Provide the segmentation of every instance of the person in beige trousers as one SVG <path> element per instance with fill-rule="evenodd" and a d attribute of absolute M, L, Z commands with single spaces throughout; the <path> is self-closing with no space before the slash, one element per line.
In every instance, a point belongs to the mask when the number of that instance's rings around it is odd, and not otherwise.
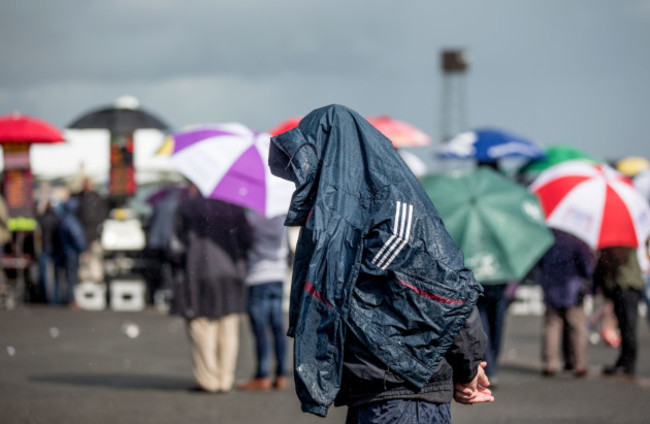
<path fill-rule="evenodd" d="M 219 200 L 203 198 L 194 188 L 188 198 L 182 200 L 175 216 L 170 245 L 170 257 L 175 270 L 173 295 L 170 312 L 185 317 L 188 337 L 190 344 L 194 376 L 198 385 L 189 390 L 214 393 L 227 392 L 233 388 L 236 364 L 239 347 L 239 316 L 246 311 L 246 288 L 244 282 L 246 275 L 246 257 L 252 241 L 252 233 L 242 208 Z"/>

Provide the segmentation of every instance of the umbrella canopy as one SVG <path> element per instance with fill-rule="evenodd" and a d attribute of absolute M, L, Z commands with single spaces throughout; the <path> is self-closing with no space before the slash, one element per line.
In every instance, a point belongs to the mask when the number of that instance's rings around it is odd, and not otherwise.
<path fill-rule="evenodd" d="M 0 116 L 0 143 L 54 143 L 64 141 L 65 138 L 60 130 L 54 126 L 40 119 L 19 113 L 15 113 L 7 115 Z"/>
<path fill-rule="evenodd" d="M 204 197 L 215 198 L 253 209 L 268 217 L 286 214 L 295 188 L 293 184 L 272 175 L 268 166 L 268 157 L 270 138 L 269 133 L 257 133 L 238 123 L 216 125 L 207 125 L 195 127 L 173 134 L 166 143 L 174 143 L 169 149 L 171 153 L 170 159 L 173 165 L 199 188 Z M 160 151 L 166 151 L 164 146 Z"/>
<path fill-rule="evenodd" d="M 432 144 L 432 138 L 421 130 L 410 124 L 384 115 L 372 117 L 367 118 L 368 121 L 391 141 L 396 148 L 405 147 L 424 146 Z"/>
<path fill-rule="evenodd" d="M 151 129 L 168 130 L 169 126 L 163 121 L 149 112 L 140 108 L 136 99 L 127 96 L 117 99 L 115 105 L 97 109 L 83 115 L 72 122 L 68 127 L 76 129 L 107 129 L 111 132 L 117 134 L 128 134 L 133 132 L 138 129 Z"/>
<path fill-rule="evenodd" d="M 616 169 L 623 174 L 629 177 L 633 177 L 643 171 L 650 169 L 650 161 L 644 157 L 636 156 L 631 156 L 618 160 L 615 164 Z"/>
<path fill-rule="evenodd" d="M 447 229 L 454 240 L 464 252 L 466 265 L 473 271 L 479 281 L 486 284 L 522 279 L 554 242 L 553 235 L 544 222 L 543 213 L 536 197 L 519 185 L 493 170 L 485 168 L 478 168 L 463 174 L 442 174 L 425 176 L 422 180 L 423 187 L 439 211 Z"/>
<path fill-rule="evenodd" d="M 650 169 L 641 172 L 634 176 L 633 180 L 633 184 L 642 195 L 650 202 Z"/>
<path fill-rule="evenodd" d="M 384 115 L 381 115 L 373 117 L 365 118 L 385 136 L 390 139 L 395 148 L 425 146 L 432 144 L 432 138 L 421 130 L 410 124 Z M 270 130 L 270 134 L 274 136 L 291 129 L 297 126 L 302 118 L 298 117 L 292 117 L 282 122 Z"/>
<path fill-rule="evenodd" d="M 299 123 L 302 118 L 300 117 L 292 117 L 283 121 L 271 129 L 269 132 L 271 136 L 275 136 L 296 127 Z"/>
<path fill-rule="evenodd" d="M 502 159 L 509 158 L 517 158 L 536 159 L 545 157 L 544 151 L 537 145 L 531 141 L 517 135 L 501 130 L 489 128 L 480 128 L 472 131 L 465 132 L 458 135 L 442 146 L 438 152 L 438 157 L 446 159 L 473 159 L 479 162 L 494 163 Z"/>
<path fill-rule="evenodd" d="M 569 160 L 583 160 L 594 164 L 602 162 L 602 161 L 587 153 L 575 147 L 568 145 L 552 145 L 544 149 L 545 157 L 531 160 L 519 169 L 517 173 L 524 181 L 532 182 L 540 173 L 550 167 Z"/>
<path fill-rule="evenodd" d="M 650 205 L 633 186 L 629 179 L 605 164 L 594 165 L 577 160 L 564 162 L 546 170 L 531 184 L 530 189 L 540 200 L 549 226 L 571 233 L 585 241 L 594 249 L 618 246 L 637 247 L 642 244 L 650 233 Z"/>

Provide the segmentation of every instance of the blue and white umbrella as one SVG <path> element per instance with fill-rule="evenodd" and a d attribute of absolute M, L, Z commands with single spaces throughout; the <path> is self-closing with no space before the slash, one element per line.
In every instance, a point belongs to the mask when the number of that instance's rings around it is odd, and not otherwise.
<path fill-rule="evenodd" d="M 501 159 L 508 158 L 542 159 L 545 155 L 543 149 L 531 141 L 517 135 L 501 130 L 486 128 L 475 129 L 475 130 L 461 133 L 445 144 L 438 150 L 438 157 L 445 159 L 473 159 L 479 162 L 496 162 Z"/>

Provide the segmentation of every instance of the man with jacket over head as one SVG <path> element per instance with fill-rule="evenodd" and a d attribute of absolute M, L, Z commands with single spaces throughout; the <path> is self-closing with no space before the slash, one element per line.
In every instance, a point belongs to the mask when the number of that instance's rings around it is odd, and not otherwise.
<path fill-rule="evenodd" d="M 482 358 L 485 347 L 485 338 L 475 305 L 482 289 L 469 269 L 465 267 L 462 253 L 448 234 L 436 209 L 415 177 L 394 149 L 391 142 L 357 113 L 343 106 L 333 105 L 313 110 L 293 129 L 272 138 L 269 161 L 273 174 L 296 183 L 296 187 L 285 224 L 301 226 L 294 262 L 288 334 L 294 338 L 294 380 L 303 411 L 325 416 L 331 403 L 348 406 L 348 423 L 451 423 L 450 404 L 452 399 L 467 404 L 493 401 Z"/>

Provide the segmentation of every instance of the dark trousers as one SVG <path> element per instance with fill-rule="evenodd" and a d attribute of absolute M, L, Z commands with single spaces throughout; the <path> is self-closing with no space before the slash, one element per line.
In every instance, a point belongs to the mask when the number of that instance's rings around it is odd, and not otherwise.
<path fill-rule="evenodd" d="M 613 298 L 614 310 L 616 315 L 621 336 L 621 345 L 619 355 L 616 364 L 617 367 L 622 367 L 626 373 L 634 374 L 637 356 L 637 342 L 636 333 L 638 313 L 638 305 L 642 298 L 642 291 L 631 289 L 624 289 L 616 288 Z"/>
<path fill-rule="evenodd" d="M 66 252 L 63 261 L 63 267 L 65 272 L 66 290 L 66 303 L 69 304 L 75 301 L 74 294 L 74 290 L 78 282 L 79 262 L 79 254 Z"/>
<path fill-rule="evenodd" d="M 401 399 L 392 399 L 390 400 L 380 401 L 357 407 L 349 407 L 345 424 L 451 424 L 451 415 L 449 403 L 436 404 L 424 401 Z"/>
<path fill-rule="evenodd" d="M 61 267 L 57 255 L 43 251 L 38 258 L 39 272 L 40 283 L 45 293 L 45 299 L 47 303 L 58 305 L 60 300 L 58 271 Z"/>
<path fill-rule="evenodd" d="M 275 352 L 276 362 L 276 376 L 286 376 L 286 356 L 287 344 L 284 326 L 284 317 L 282 309 L 283 287 L 283 282 L 271 282 L 249 286 L 248 293 L 248 312 L 256 344 L 257 363 L 256 378 L 264 378 L 269 376 L 271 364 L 270 345 L 267 330 L 271 330 Z"/>
<path fill-rule="evenodd" d="M 484 295 L 479 298 L 477 305 L 484 330 L 487 336 L 487 340 L 486 351 L 484 355 L 484 359 L 487 363 L 485 370 L 487 376 L 491 377 L 496 375 L 498 370 L 498 359 L 500 351 L 506 316 L 508 301 L 505 295 L 507 284 L 501 284 L 489 285 L 487 284 L 483 286 L 484 290 Z"/>

